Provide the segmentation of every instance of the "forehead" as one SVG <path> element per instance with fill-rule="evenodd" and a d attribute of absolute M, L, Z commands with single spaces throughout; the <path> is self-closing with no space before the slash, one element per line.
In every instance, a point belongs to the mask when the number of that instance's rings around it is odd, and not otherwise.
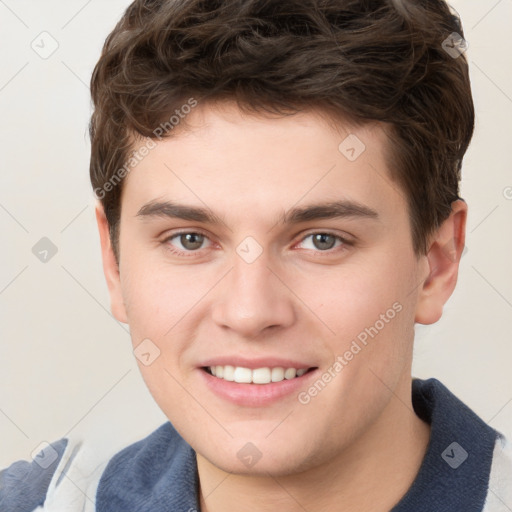
<path fill-rule="evenodd" d="M 391 181 L 386 162 L 387 139 L 381 125 L 374 123 L 358 126 L 339 120 L 334 121 L 321 112 L 314 110 L 284 117 L 242 113 L 232 102 L 212 105 L 200 105 L 187 115 L 183 126 L 175 126 L 169 137 L 156 141 L 127 176 L 123 188 L 123 208 L 133 215 L 146 203 L 159 199 L 205 207 L 223 216 L 245 214 L 260 218 L 282 215 L 284 210 L 303 203 L 317 203 L 321 201 L 350 200 L 384 212 L 397 206 L 406 207 L 397 185 Z M 134 146 L 135 152 L 147 142 L 139 140 Z"/>

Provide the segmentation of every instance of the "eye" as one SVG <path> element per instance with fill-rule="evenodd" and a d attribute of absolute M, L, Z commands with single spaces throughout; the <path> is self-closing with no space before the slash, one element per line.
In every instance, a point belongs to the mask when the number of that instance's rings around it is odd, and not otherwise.
<path fill-rule="evenodd" d="M 210 246 L 211 242 L 205 234 L 195 232 L 184 232 L 176 233 L 166 238 L 162 243 L 174 254 L 182 256 L 192 256 L 197 253 L 202 249 Z M 304 249 L 322 252 L 336 252 L 336 249 L 351 245 L 351 243 L 341 236 L 326 232 L 315 232 L 307 235 L 299 242 L 299 246 Z M 205 242 L 209 242 L 207 246 L 204 246 Z"/>
<path fill-rule="evenodd" d="M 302 239 L 301 244 L 304 244 L 306 240 L 310 239 L 311 243 L 304 245 L 309 245 L 309 247 L 302 247 L 307 249 L 318 250 L 322 252 L 325 252 L 337 247 L 344 245 L 350 245 L 345 239 L 340 236 L 325 232 L 318 232 L 316 233 L 312 233 L 308 235 Z M 338 240 L 338 245 L 335 245 Z"/>
<path fill-rule="evenodd" d="M 196 252 L 197 250 L 202 248 L 203 243 L 209 239 L 203 234 L 196 232 L 183 232 L 172 235 L 163 242 L 167 244 L 171 251 L 180 254 L 191 252 Z M 175 244 L 179 244 L 177 248 Z"/>

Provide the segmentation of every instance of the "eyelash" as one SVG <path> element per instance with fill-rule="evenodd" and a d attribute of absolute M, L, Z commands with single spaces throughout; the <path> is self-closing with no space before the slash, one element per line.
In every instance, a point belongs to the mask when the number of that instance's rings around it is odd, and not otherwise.
<path fill-rule="evenodd" d="M 314 251 L 315 253 L 326 254 L 328 255 L 336 253 L 341 250 L 346 249 L 347 246 L 352 246 L 354 242 L 351 242 L 345 238 L 329 231 L 314 231 L 303 236 L 299 242 L 300 244 L 309 237 L 319 234 L 329 235 L 341 242 L 341 245 L 327 250 L 317 250 L 305 249 L 308 251 Z M 193 231 L 181 231 L 173 234 L 165 238 L 162 242 L 165 246 L 172 254 L 185 257 L 194 257 L 201 249 L 190 251 L 182 251 L 169 244 L 170 241 L 184 234 L 196 234 L 204 236 L 205 238 L 209 240 L 208 235 L 199 230 L 195 230 Z"/>

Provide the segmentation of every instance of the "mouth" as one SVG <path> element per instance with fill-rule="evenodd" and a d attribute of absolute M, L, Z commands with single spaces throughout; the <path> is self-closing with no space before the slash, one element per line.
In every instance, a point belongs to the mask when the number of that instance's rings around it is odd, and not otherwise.
<path fill-rule="evenodd" d="M 262 367 L 253 369 L 245 367 L 229 365 L 204 366 L 201 369 L 210 375 L 224 381 L 242 384 L 254 384 L 263 385 L 281 382 L 287 380 L 299 379 L 306 374 L 316 369 L 316 367 L 307 368 L 279 367 Z"/>

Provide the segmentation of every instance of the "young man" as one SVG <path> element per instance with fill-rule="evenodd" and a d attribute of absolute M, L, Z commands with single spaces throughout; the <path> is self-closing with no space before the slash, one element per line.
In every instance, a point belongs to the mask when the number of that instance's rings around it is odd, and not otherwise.
<path fill-rule="evenodd" d="M 154 398 L 169 420 L 150 436 L 112 456 L 72 439 L 58 441 L 51 447 L 59 456 L 48 468 L 18 462 L 2 473 L 1 511 L 236 511 L 438 511 L 493 512 L 512 510 L 512 457 L 504 437 L 487 425 L 435 379 L 421 380 L 410 377 L 415 323 L 434 324 L 454 288 L 465 237 L 467 206 L 458 196 L 461 163 L 473 131 L 474 114 L 461 26 L 443 1 L 283 0 L 138 0 L 131 5 L 106 42 L 92 78 L 93 98 L 91 180 L 98 201 L 97 214 L 105 274 L 115 318 L 128 324 L 141 372 Z"/>

